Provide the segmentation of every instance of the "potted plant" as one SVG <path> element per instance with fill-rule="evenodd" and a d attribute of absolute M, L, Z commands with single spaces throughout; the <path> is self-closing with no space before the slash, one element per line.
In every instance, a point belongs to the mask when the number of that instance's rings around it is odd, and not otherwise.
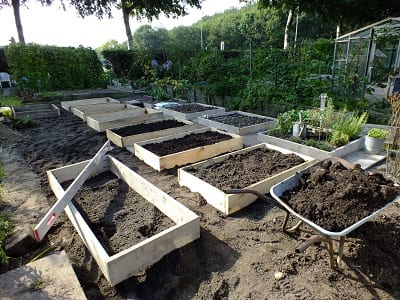
<path fill-rule="evenodd" d="M 365 140 L 365 148 L 368 153 L 373 154 L 378 154 L 382 151 L 386 136 L 387 136 L 388 132 L 387 130 L 379 128 L 371 128 L 368 132 L 366 137 Z"/>

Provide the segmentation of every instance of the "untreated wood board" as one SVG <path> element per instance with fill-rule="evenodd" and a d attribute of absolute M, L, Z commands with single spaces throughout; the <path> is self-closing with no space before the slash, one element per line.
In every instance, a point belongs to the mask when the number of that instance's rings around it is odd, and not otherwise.
<path fill-rule="evenodd" d="M 130 109 L 114 112 L 89 116 L 88 115 L 86 119 L 88 126 L 94 129 L 99 132 L 102 132 L 109 128 L 113 128 L 140 123 L 144 121 L 158 119 L 163 113 L 155 109 L 145 108 L 138 108 L 136 109 Z"/>
<path fill-rule="evenodd" d="M 134 144 L 134 152 L 137 157 L 158 171 L 197 162 L 225 153 L 237 150 L 243 148 L 243 137 L 234 134 L 226 133 L 222 133 L 233 137 L 231 139 L 200 147 L 196 147 L 185 151 L 178 152 L 164 156 L 159 156 L 142 147 L 147 144 L 156 143 L 178 139 L 191 134 L 196 134 L 214 131 L 221 132 L 215 129 L 206 128 L 196 130 L 155 139 L 145 141 Z"/>
<path fill-rule="evenodd" d="M 293 153 L 299 156 L 305 160 L 305 162 L 297 166 L 253 184 L 244 188 L 255 190 L 263 194 L 267 194 L 272 186 L 277 183 L 290 176 L 296 172 L 316 162 L 313 158 L 271 145 L 267 144 L 260 144 L 223 155 L 201 162 L 192 165 L 187 167 L 180 168 L 178 171 L 178 180 L 180 185 L 188 187 L 191 191 L 200 193 L 207 202 L 208 203 L 227 215 L 231 214 L 249 205 L 258 198 L 252 194 L 228 194 L 217 188 L 205 181 L 195 176 L 186 170 L 190 167 L 200 166 L 204 167 L 225 161 L 226 160 L 233 156 L 249 152 L 258 148 L 266 148 L 278 151 L 285 154 Z"/>
<path fill-rule="evenodd" d="M 176 120 L 185 124 L 185 125 L 178 127 L 155 131 L 139 134 L 128 136 L 120 136 L 114 131 L 119 128 L 112 128 L 106 130 L 106 137 L 110 140 L 116 145 L 120 147 L 128 147 L 133 146 L 134 143 L 140 142 L 161 137 L 173 135 L 174 134 L 186 132 L 195 130 L 204 127 L 189 121 L 177 118 L 173 118 L 169 117 L 170 118 L 163 118 L 137 123 L 140 124 L 144 124 L 153 123 L 168 119 L 172 120 Z"/>
<path fill-rule="evenodd" d="M 175 223 L 175 225 L 115 255 L 109 256 L 75 206 L 70 202 L 66 208 L 65 211 L 77 231 L 88 249 L 97 262 L 105 277 L 109 282 L 112 287 L 137 273 L 142 271 L 162 258 L 166 254 L 191 242 L 198 238 L 200 234 L 199 217 L 187 208 L 117 160 L 111 156 L 107 156 L 107 161 L 99 164 L 99 171 L 108 169 L 127 183 L 130 187 L 155 206 Z M 57 198 L 60 198 L 65 192 L 60 183 L 68 181 L 85 167 L 89 161 L 85 161 L 80 163 L 49 171 L 47 173 L 50 185 Z"/>
<path fill-rule="evenodd" d="M 80 106 L 97 104 L 114 103 L 120 103 L 120 101 L 109 97 L 102 97 L 100 98 L 93 98 L 78 100 L 69 101 L 65 101 L 61 102 L 61 107 L 66 110 L 71 112 L 72 107 L 76 107 Z"/>
<path fill-rule="evenodd" d="M 164 108 L 163 107 L 159 108 L 164 114 L 170 116 L 182 119 L 190 120 L 194 120 L 198 118 L 198 117 L 207 116 L 217 115 L 222 113 L 226 111 L 224 107 L 220 107 L 208 105 L 200 103 L 195 103 L 198 105 L 209 108 L 208 110 L 200 111 L 201 112 L 185 113 L 179 112 L 172 109 Z"/>

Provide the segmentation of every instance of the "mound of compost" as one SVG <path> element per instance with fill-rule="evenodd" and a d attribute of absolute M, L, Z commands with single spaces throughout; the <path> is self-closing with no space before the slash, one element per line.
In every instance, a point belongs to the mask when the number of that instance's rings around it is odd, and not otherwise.
<path fill-rule="evenodd" d="M 174 120 L 162 120 L 162 121 L 147 123 L 142 123 L 135 125 L 127 126 L 116 129 L 113 129 L 113 132 L 123 137 L 150 132 L 152 132 L 166 129 L 180 127 L 186 125 L 185 123 Z"/>
<path fill-rule="evenodd" d="M 260 181 L 298 165 L 305 161 L 298 156 L 293 154 L 284 154 L 278 151 L 272 150 L 265 148 L 260 148 L 241 154 L 234 155 L 223 161 L 207 166 L 194 166 L 185 170 L 223 191 L 230 189 L 244 188 L 250 185 Z"/>
<path fill-rule="evenodd" d="M 210 145 L 227 140 L 232 139 L 232 136 L 213 131 L 209 131 L 204 133 L 190 134 L 180 138 L 169 140 L 159 143 L 153 143 L 144 145 L 143 147 L 159 156 L 163 156 L 171 154 L 180 152 L 202 146 Z"/>
<path fill-rule="evenodd" d="M 193 103 L 189 103 L 187 104 L 183 104 L 178 106 L 174 106 L 168 107 L 168 109 L 183 113 L 193 113 L 198 112 L 211 110 L 216 108 L 215 107 L 209 106 L 204 106 L 199 104 Z"/>
<path fill-rule="evenodd" d="M 262 118 L 251 116 L 246 115 L 235 112 L 230 114 L 218 116 L 212 116 L 208 118 L 208 119 L 225 124 L 234 126 L 239 128 L 254 125 L 260 124 L 272 121 L 272 119 L 266 118 Z"/>
<path fill-rule="evenodd" d="M 312 168 L 302 174 L 300 183 L 296 188 L 287 191 L 283 193 L 282 197 L 296 212 L 323 228 L 329 231 L 340 231 L 352 225 L 362 219 L 368 216 L 396 198 L 400 193 L 400 188 L 394 185 L 393 181 L 387 179 L 380 173 L 369 173 L 364 171 L 357 165 L 350 169 L 345 168 L 340 162 L 333 163 L 329 160 L 323 162 L 320 166 Z"/>

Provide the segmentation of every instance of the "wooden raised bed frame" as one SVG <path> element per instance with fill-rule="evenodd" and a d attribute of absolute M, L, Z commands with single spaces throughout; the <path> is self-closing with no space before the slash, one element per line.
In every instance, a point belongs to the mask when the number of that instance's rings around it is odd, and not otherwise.
<path fill-rule="evenodd" d="M 138 108 L 136 109 L 129 109 L 121 111 L 95 115 L 86 117 L 86 121 L 88 126 L 99 132 L 103 132 L 107 129 L 112 128 L 124 126 L 136 124 L 148 120 L 153 120 L 159 118 L 163 113 L 155 109 L 145 108 Z"/>
<path fill-rule="evenodd" d="M 92 98 L 79 100 L 67 101 L 62 101 L 61 103 L 61 107 L 66 110 L 70 112 L 72 112 L 72 107 L 75 107 L 87 105 L 101 104 L 112 103 L 121 103 L 120 101 L 109 97 L 103 97 L 99 98 Z"/>
<path fill-rule="evenodd" d="M 127 110 L 138 109 L 139 107 L 133 105 L 121 103 L 107 103 L 105 104 L 98 104 L 88 105 L 73 107 L 71 108 L 71 112 L 75 115 L 80 118 L 84 121 L 86 121 L 87 117 L 101 114 L 110 113 L 114 113 Z"/>
<path fill-rule="evenodd" d="M 191 191 L 200 193 L 207 202 L 211 205 L 227 215 L 231 214 L 249 205 L 257 199 L 255 195 L 247 193 L 245 194 L 227 194 L 221 190 L 213 186 L 207 182 L 186 171 L 187 168 L 199 166 L 209 166 L 226 160 L 233 156 L 244 153 L 246 153 L 258 148 L 266 148 L 278 151 L 285 154 L 293 153 L 299 156 L 305 160 L 305 162 L 280 173 L 264 179 L 264 180 L 243 188 L 255 190 L 263 194 L 267 194 L 272 186 L 281 181 L 287 178 L 296 172 L 305 168 L 316 162 L 314 159 L 308 156 L 296 153 L 276 146 L 265 144 L 260 144 L 248 148 L 223 155 L 201 162 L 192 165 L 187 167 L 180 168 L 178 171 L 178 180 L 180 185 L 188 187 Z"/>
<path fill-rule="evenodd" d="M 125 181 L 130 187 L 155 206 L 176 224 L 173 226 L 137 244 L 114 255 L 109 256 L 97 238 L 73 203 L 69 202 L 65 210 L 70 220 L 79 234 L 82 240 L 98 264 L 105 277 L 109 282 L 111 286 L 115 285 L 145 269 L 161 259 L 164 255 L 193 241 L 200 237 L 200 232 L 199 217 L 187 208 L 149 182 L 116 159 L 110 156 L 106 156 L 106 158 L 99 162 L 96 170 L 93 175 L 101 173 L 109 170 L 121 179 Z M 50 186 L 57 198 L 61 198 L 64 193 L 61 183 L 72 180 L 83 170 L 89 161 L 84 161 L 75 164 L 48 171 L 47 174 Z"/>
<path fill-rule="evenodd" d="M 201 161 L 225 153 L 237 150 L 243 148 L 243 137 L 233 134 L 222 132 L 215 129 L 207 128 L 207 127 L 196 130 L 173 135 L 156 139 L 149 140 L 134 144 L 134 152 L 136 156 L 150 166 L 158 171 Z M 142 147 L 147 144 L 156 143 L 160 143 L 180 138 L 192 134 L 196 134 L 209 132 L 210 131 L 215 131 L 227 135 L 232 136 L 232 139 L 227 140 L 204 146 L 198 147 L 183 151 L 163 156 L 159 156 Z"/>
<path fill-rule="evenodd" d="M 119 128 L 106 129 L 106 137 L 116 145 L 120 147 L 126 147 L 133 146 L 133 144 L 139 142 L 171 135 L 184 132 L 191 131 L 201 128 L 202 126 L 189 121 L 177 118 L 169 118 L 163 118 L 141 122 L 140 124 L 144 124 L 153 123 L 169 119 L 173 119 L 179 122 L 185 123 L 185 125 L 178 127 L 170 128 L 162 130 L 155 131 L 139 134 L 128 136 L 121 136 L 114 132 L 114 130 Z"/>
<path fill-rule="evenodd" d="M 200 103 L 194 103 L 205 107 L 209 107 L 211 109 L 207 110 L 198 112 L 188 113 L 179 112 L 171 109 L 161 107 L 161 108 L 158 109 L 161 111 L 166 115 L 182 119 L 191 120 L 198 119 L 196 118 L 201 117 L 205 115 L 211 116 L 220 114 L 225 112 L 225 108 L 216 106 L 208 105 Z"/>
<path fill-rule="evenodd" d="M 32 105 L 28 105 L 16 106 L 11 106 L 14 117 L 18 118 L 27 117 L 31 118 L 32 119 L 47 118 L 54 117 L 59 117 L 60 115 L 60 110 L 56 105 L 52 104 L 36 104 Z"/>
<path fill-rule="evenodd" d="M 245 135 L 263 131 L 276 125 L 277 124 L 277 120 L 273 118 L 249 113 L 240 111 L 231 111 L 220 114 L 212 116 L 210 117 L 219 117 L 228 116 L 232 114 L 240 114 L 246 116 L 255 118 L 264 119 L 265 122 L 257 124 L 242 127 L 238 127 L 233 125 L 223 123 L 215 120 L 209 119 L 202 117 L 197 118 L 197 122 L 203 125 L 215 128 L 224 131 L 240 135 Z"/>

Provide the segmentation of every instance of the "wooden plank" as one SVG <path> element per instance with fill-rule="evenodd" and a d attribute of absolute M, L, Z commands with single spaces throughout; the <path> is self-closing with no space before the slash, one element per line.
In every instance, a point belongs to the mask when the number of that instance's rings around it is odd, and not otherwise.
<path fill-rule="evenodd" d="M 129 186 L 143 197 L 154 205 L 167 216 L 177 224 L 151 237 L 112 256 L 108 255 L 99 241 L 74 205 L 70 202 L 65 210 L 75 228 L 78 232 L 89 251 L 95 259 L 104 275 L 111 285 L 113 286 L 137 273 L 142 271 L 156 262 L 170 252 L 187 244 L 200 237 L 200 232 L 199 217 L 187 208 L 167 194 L 159 189 L 116 159 L 107 155 L 107 162 L 104 167 L 108 166 L 111 171 L 117 176 L 126 182 Z M 76 174 L 85 167 L 85 162 L 81 162 L 73 165 L 53 170 L 47 172 L 51 188 L 57 197 L 62 197 L 65 193 L 60 184 L 60 182 L 68 181 L 73 174 Z"/>
<path fill-rule="evenodd" d="M 243 148 L 243 137 L 234 134 L 224 133 L 215 129 L 207 128 L 202 128 L 196 130 L 150 140 L 134 144 L 134 151 L 136 156 L 155 169 L 159 171 L 196 162 L 225 153 L 237 150 Z M 227 140 L 208 145 L 197 147 L 183 151 L 164 156 L 159 156 L 144 148 L 145 145 L 155 143 L 163 143 L 161 142 L 182 138 L 187 135 L 204 133 L 213 131 L 227 135 L 231 135 L 232 139 Z"/>
<path fill-rule="evenodd" d="M 316 161 L 311 157 L 290 151 L 282 148 L 267 144 L 260 144 L 240 150 L 201 162 L 192 165 L 188 167 L 183 167 L 178 170 L 178 181 L 181 186 L 186 186 L 193 192 L 200 193 L 207 202 L 211 205 L 227 215 L 231 214 L 247 206 L 256 200 L 258 198 L 251 194 L 228 194 L 197 177 L 187 171 L 187 168 L 196 167 L 200 166 L 205 167 L 222 162 L 236 155 L 246 153 L 259 148 L 265 148 L 281 152 L 281 153 L 288 154 L 293 153 L 303 158 L 305 162 L 292 168 L 245 187 L 247 189 L 252 189 L 264 194 L 268 193 L 271 187 L 275 184 L 290 176 L 296 172 L 307 167 Z"/>
<path fill-rule="evenodd" d="M 71 112 L 72 107 L 97 104 L 102 103 L 120 103 L 120 101 L 109 97 L 102 97 L 98 98 L 90 98 L 86 99 L 69 101 L 65 101 L 61 102 L 61 107 L 66 110 L 70 112 Z"/>
<path fill-rule="evenodd" d="M 87 116 L 92 116 L 97 114 L 101 114 L 121 111 L 129 109 L 137 109 L 137 107 L 132 105 L 120 103 L 108 103 L 104 104 L 101 104 L 89 105 L 74 107 L 71 108 L 71 112 L 78 117 L 85 121 Z"/>
<path fill-rule="evenodd" d="M 137 124 L 146 124 L 158 122 L 163 120 L 172 119 L 176 120 L 179 122 L 185 123 L 186 125 L 178 127 L 161 130 L 139 134 L 128 136 L 121 136 L 114 132 L 117 128 L 107 129 L 106 134 L 107 138 L 113 142 L 116 146 L 123 147 L 133 146 L 135 143 L 157 138 L 173 135 L 178 133 L 191 131 L 204 127 L 189 121 L 177 118 L 163 118 L 159 119 L 151 120 L 139 123 Z"/>
<path fill-rule="evenodd" d="M 62 212 L 70 200 L 74 197 L 76 193 L 86 180 L 90 177 L 93 172 L 98 169 L 97 165 L 98 165 L 100 161 L 104 159 L 104 155 L 111 149 L 110 141 L 107 141 L 74 180 L 67 189 L 64 194 L 50 209 L 37 225 L 34 229 L 34 235 L 37 241 L 41 241 L 50 228 L 54 222 Z"/>
<path fill-rule="evenodd" d="M 34 119 L 56 117 L 60 116 L 60 111 L 58 107 L 56 105 L 52 104 L 37 104 L 33 105 L 13 106 L 12 107 L 13 115 L 18 118 L 27 117 Z"/>
<path fill-rule="evenodd" d="M 99 132 L 103 132 L 107 129 L 136 124 L 149 120 L 154 120 L 160 118 L 162 112 L 154 109 L 140 108 L 135 109 L 130 109 L 116 112 L 87 116 L 86 120 L 89 127 L 94 129 Z"/>

